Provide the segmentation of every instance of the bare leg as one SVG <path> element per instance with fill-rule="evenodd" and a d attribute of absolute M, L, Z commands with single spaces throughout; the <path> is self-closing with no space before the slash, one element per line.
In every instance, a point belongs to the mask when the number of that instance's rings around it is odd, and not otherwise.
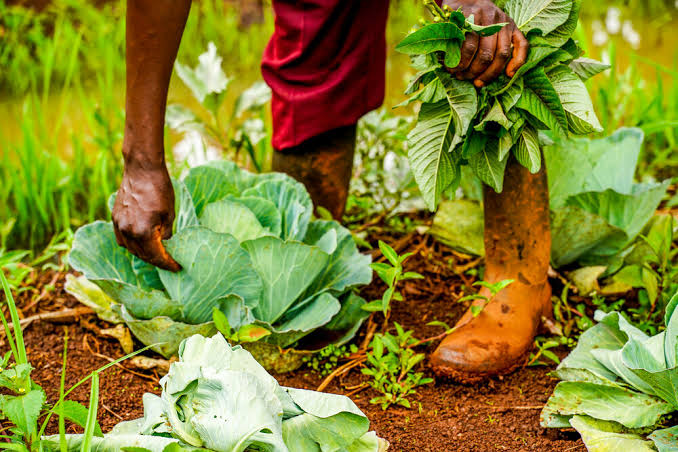
<path fill-rule="evenodd" d="M 431 358 L 431 363 L 436 373 L 464 382 L 474 382 L 489 376 L 509 373 L 524 363 L 543 315 L 549 315 L 551 308 L 550 298 L 551 290 L 547 278 L 550 256 L 551 239 L 549 225 L 549 209 L 548 190 L 545 169 L 534 176 L 512 158 L 507 167 L 503 192 L 499 195 L 486 186 L 484 196 L 486 268 L 485 280 L 492 283 L 508 279 L 515 281 L 502 291 L 488 304 L 480 315 L 474 318 L 469 311 L 459 322 L 457 329 L 442 342 Z M 488 290 L 484 290 L 483 294 L 489 296 Z"/>
<path fill-rule="evenodd" d="M 327 209 L 335 219 L 340 220 L 345 210 L 353 164 L 353 159 L 355 147 L 356 125 L 332 130 L 310 139 L 298 146 L 278 152 L 274 152 L 272 165 L 273 170 L 286 173 L 304 184 L 309 192 L 314 203 Z"/>

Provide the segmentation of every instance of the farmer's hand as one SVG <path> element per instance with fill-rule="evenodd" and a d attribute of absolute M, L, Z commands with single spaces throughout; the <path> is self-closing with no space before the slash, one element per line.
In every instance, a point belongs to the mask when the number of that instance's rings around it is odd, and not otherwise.
<path fill-rule="evenodd" d="M 505 70 L 507 76 L 512 77 L 515 73 L 526 61 L 529 45 L 527 39 L 517 27 L 514 21 L 508 16 L 490 0 L 444 0 L 443 4 L 455 10 L 461 7 L 464 16 L 474 15 L 475 24 L 485 26 L 500 23 L 509 23 L 493 36 L 480 37 L 475 33 L 468 33 L 461 50 L 461 61 L 457 67 L 447 69 L 452 73 L 456 75 L 458 79 L 473 80 L 476 87 L 480 88 L 495 79 Z"/>
<path fill-rule="evenodd" d="M 166 251 L 161 240 L 170 238 L 172 231 L 172 227 L 175 215 L 174 210 L 174 191 L 169 175 L 165 166 L 154 168 L 141 168 L 134 165 L 126 164 L 121 185 L 118 191 L 112 214 L 115 233 L 118 244 L 126 248 L 133 254 L 145 261 L 161 268 L 172 271 L 178 271 L 182 268 Z"/>

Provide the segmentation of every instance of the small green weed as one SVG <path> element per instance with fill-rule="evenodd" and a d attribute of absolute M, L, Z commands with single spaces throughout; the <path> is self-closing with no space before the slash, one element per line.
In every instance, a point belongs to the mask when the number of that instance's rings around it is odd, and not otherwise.
<path fill-rule="evenodd" d="M 387 259 L 388 263 L 374 263 L 370 266 L 388 287 L 384 293 L 381 300 L 374 300 L 364 305 L 363 309 L 370 312 L 382 312 L 385 318 L 384 325 L 387 325 L 391 310 L 391 300 L 402 301 L 403 299 L 402 294 L 396 290 L 398 285 L 401 281 L 424 278 L 421 274 L 414 272 L 405 272 L 403 268 L 404 262 L 414 254 L 409 252 L 400 257 L 393 248 L 384 242 L 380 240 L 379 247 L 384 257 Z"/>
<path fill-rule="evenodd" d="M 420 372 L 412 371 L 426 356 L 422 353 L 416 353 L 411 347 L 421 342 L 412 337 L 413 330 L 405 331 L 398 323 L 394 323 L 397 332 L 395 336 L 389 333 L 375 335 L 371 343 L 371 351 L 367 351 L 367 366 L 362 369 L 362 373 L 372 378 L 368 384 L 383 395 L 370 399 L 370 403 L 379 404 L 385 410 L 392 405 L 399 405 L 411 409 L 411 403 L 408 397 L 416 393 L 416 387 L 434 382 L 432 378 L 427 378 Z"/>

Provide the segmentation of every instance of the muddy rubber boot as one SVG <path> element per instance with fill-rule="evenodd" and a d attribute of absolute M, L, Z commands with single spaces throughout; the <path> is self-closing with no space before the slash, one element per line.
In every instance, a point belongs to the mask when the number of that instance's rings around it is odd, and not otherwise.
<path fill-rule="evenodd" d="M 551 315 L 551 290 L 547 277 L 550 258 L 551 239 L 549 225 L 549 206 L 547 181 L 544 169 L 534 176 L 511 157 L 506 169 L 503 193 L 499 194 L 487 186 L 484 192 L 485 229 L 484 237 L 486 260 L 485 280 L 492 283 L 508 279 L 515 281 L 498 293 L 475 319 L 469 310 L 457 324 L 457 329 L 442 341 L 431 357 L 431 366 L 436 374 L 464 383 L 474 383 L 491 376 L 508 374 L 525 363 L 542 318 Z M 490 297 L 489 290 L 483 288 L 480 294 Z"/>
<path fill-rule="evenodd" d="M 345 210 L 352 170 L 356 135 L 356 125 L 334 129 L 312 138 L 293 148 L 274 152 L 272 163 L 272 171 L 283 172 L 304 184 L 316 206 L 321 206 L 328 210 L 336 220 L 340 220 Z"/>

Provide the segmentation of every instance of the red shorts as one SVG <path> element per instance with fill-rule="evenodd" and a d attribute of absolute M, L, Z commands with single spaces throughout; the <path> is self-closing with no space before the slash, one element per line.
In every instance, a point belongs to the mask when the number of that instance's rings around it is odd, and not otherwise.
<path fill-rule="evenodd" d="M 275 31 L 265 51 L 262 64 L 263 77 L 272 90 L 273 148 L 280 150 L 295 146 L 312 137 L 332 129 L 353 124 L 364 114 L 380 106 L 384 99 L 386 47 L 385 34 L 389 0 L 273 0 L 275 15 Z"/>

